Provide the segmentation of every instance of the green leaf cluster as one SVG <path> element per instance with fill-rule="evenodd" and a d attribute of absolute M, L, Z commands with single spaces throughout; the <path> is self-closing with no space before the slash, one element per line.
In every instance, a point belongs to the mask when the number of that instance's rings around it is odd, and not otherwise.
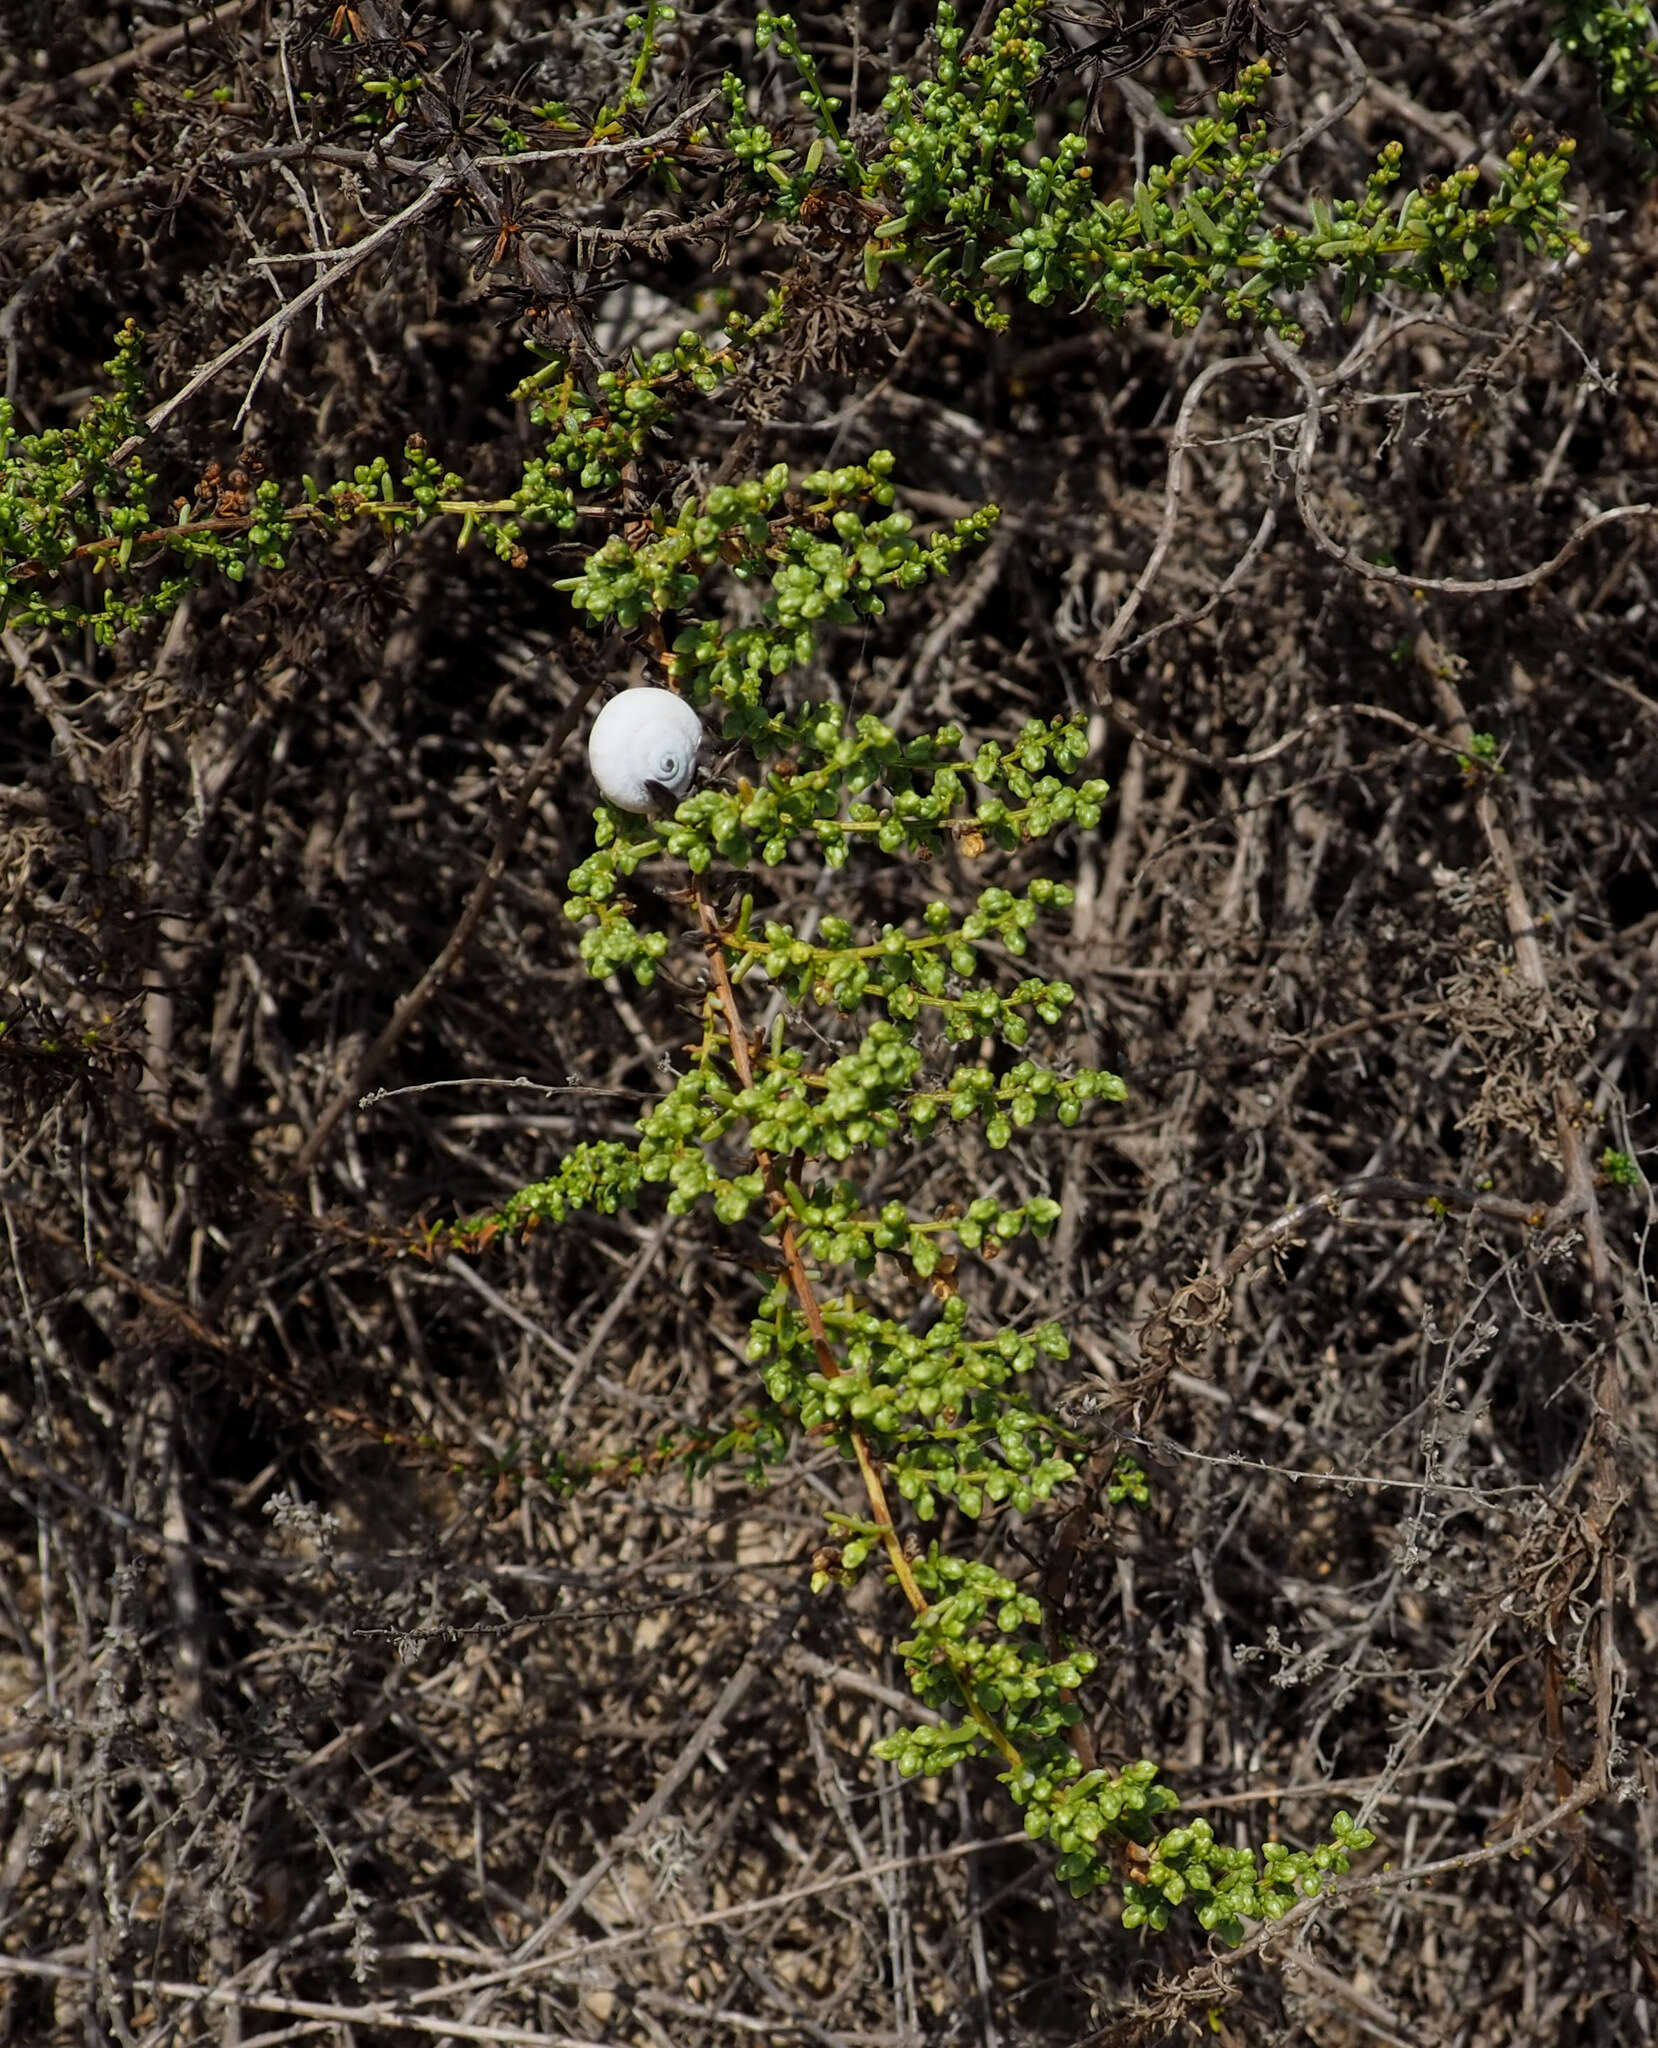
<path fill-rule="evenodd" d="M 1637 1162 L 1630 1154 L 1608 1146 L 1602 1152 L 1599 1162 L 1601 1170 L 1613 1185 L 1628 1189 L 1638 1189 L 1643 1183 L 1643 1177 Z"/>
<path fill-rule="evenodd" d="M 746 677 L 743 700 L 725 719 L 725 737 L 746 743 L 757 757 L 784 757 L 732 789 L 706 788 L 684 798 L 669 818 L 647 820 L 599 807 L 595 851 L 571 873 L 566 913 L 590 922 L 581 949 L 594 973 L 630 970 L 645 987 L 654 981 L 664 948 L 660 935 L 637 929 L 625 885 L 643 864 L 666 853 L 702 875 L 719 859 L 735 867 L 778 866 L 804 844 L 828 867 L 843 866 L 855 845 L 929 859 L 948 841 L 972 856 L 993 843 L 1010 851 L 1071 825 L 1088 830 L 1098 822 L 1106 785 L 1051 772 L 1078 763 L 1088 747 L 1084 720 L 1030 721 L 1012 748 L 986 742 L 969 759 L 954 725 L 905 743 L 868 713 L 849 718 L 835 705 L 813 704 L 794 717 L 766 717 L 749 699 Z M 982 944 L 1021 959 L 1039 913 L 1069 907 L 1067 885 L 1039 877 L 1021 897 L 993 885 L 964 919 L 940 901 L 924 907 L 925 932 L 908 936 L 891 926 L 859 944 L 840 918 L 825 918 L 814 941 L 769 923 L 756 933 L 749 903 L 732 935 L 741 973 L 757 967 L 793 997 L 851 1010 L 873 995 L 902 1024 L 931 1009 L 959 1043 L 990 1030 L 1016 1046 L 1029 1037 L 1028 1010 L 1051 1025 L 1074 998 L 1068 983 L 1027 977 L 1011 990 L 961 988 L 977 975 Z M 794 653 L 796 635 L 780 622 L 733 629 L 709 621 L 695 631 L 710 644 L 739 636 L 750 646 Z"/>
<path fill-rule="evenodd" d="M 33 435 L 18 435 L 13 405 L 0 398 L 0 625 L 17 624 L 68 630 L 89 626 L 100 644 L 109 645 L 120 631 L 171 612 L 188 586 L 188 575 L 173 575 L 147 589 L 134 585 L 133 566 L 164 550 L 186 569 L 211 562 L 240 579 L 251 560 L 276 569 L 284 566 L 279 486 L 266 480 L 249 491 L 247 510 L 230 521 L 193 517 L 182 500 L 170 524 L 156 510 L 160 478 L 136 453 L 122 456 L 122 449 L 143 435 L 142 336 L 130 320 L 121 330 L 106 368 L 115 389 L 92 400 L 79 422 Z"/>
<path fill-rule="evenodd" d="M 1271 73 L 1265 62 L 1244 70 L 1234 90 L 1218 94 L 1218 115 L 1189 125 L 1186 149 L 1120 199 L 1096 197 L 1086 136 L 1074 129 L 1037 154 L 1039 88 L 1050 53 L 1039 32 L 1043 0 L 1015 0 L 1000 10 L 983 48 L 971 49 L 951 0 L 940 0 L 933 75 L 918 84 L 895 78 L 882 103 L 887 145 L 862 160 L 851 155 L 823 115 L 824 95 L 814 72 L 799 79 L 804 109 L 834 141 L 842 174 L 854 191 L 889 208 L 865 246 L 866 276 L 872 287 L 883 264 L 901 263 L 992 329 L 1007 326 L 1009 291 L 1033 303 L 1097 308 L 1113 321 L 1138 308 L 1157 308 L 1189 328 L 1209 309 L 1298 338 L 1293 296 L 1323 276 L 1340 277 L 1344 313 L 1376 289 L 1432 294 L 1463 285 L 1495 287 L 1500 238 L 1506 231 L 1535 253 L 1557 258 L 1584 246 L 1571 229 L 1562 195 L 1574 145 L 1514 149 L 1497 192 L 1477 200 L 1478 169 L 1469 167 L 1395 197 L 1404 159 L 1398 142 L 1385 146 L 1361 196 L 1312 201 L 1310 226 L 1266 222 L 1265 187 L 1279 154 L 1248 119 Z M 808 170 L 787 174 L 774 137 L 766 136 L 768 172 L 797 213 L 814 183 Z M 800 62 L 788 17 L 765 17 L 780 48 Z"/>
<path fill-rule="evenodd" d="M 1147 1861 L 1139 1876 L 1124 1885 L 1123 1926 L 1164 1930 L 1173 1910 L 1186 1903 L 1202 1928 L 1234 1943 L 1242 1938 L 1244 1920 L 1279 1920 L 1299 1900 L 1318 1897 L 1331 1877 L 1348 1873 L 1352 1856 L 1373 1847 L 1375 1836 L 1341 1811 L 1332 1820 L 1330 1837 L 1306 1851 L 1270 1840 L 1259 1850 L 1216 1842 L 1209 1823 L 1200 1818 L 1175 1828 L 1147 1845 Z M 1103 1881 L 1079 1815 L 1056 1811 L 1047 1829 L 1061 1852 L 1058 1874 L 1076 1890 Z"/>
<path fill-rule="evenodd" d="M 680 610 L 716 563 L 769 587 L 763 624 L 727 631 L 706 620 L 680 626 L 669 669 L 696 703 L 716 694 L 739 723 L 781 672 L 810 660 L 819 627 L 879 615 L 890 592 L 923 584 L 982 535 L 993 508 L 923 541 L 893 503 L 885 456 L 793 482 L 781 470 L 646 513 L 647 534 L 623 528 L 622 480 L 649 465 L 652 444 L 688 404 L 711 395 L 788 320 L 787 284 L 752 318 L 730 309 L 721 342 L 695 336 L 585 382 L 556 355 L 518 388 L 544 438 L 506 498 L 482 500 L 411 441 L 398 468 L 379 456 L 341 481 L 290 489 L 269 478 L 158 510 L 158 473 L 125 448 L 143 438 L 140 337 L 128 326 L 108 367 L 115 387 L 75 424 L 20 438 L 11 408 L 0 404 L 0 622 L 94 631 L 102 639 L 170 613 L 192 578 L 213 567 L 233 580 L 286 566 L 294 530 L 310 524 L 326 534 L 366 518 L 392 539 L 444 518 L 518 568 L 537 529 L 568 537 L 594 519 L 615 528 L 561 585 L 593 620 L 630 626 Z M 1573 144 L 1514 149 L 1497 192 L 1482 197 L 1473 167 L 1399 195 L 1401 145 L 1385 147 L 1362 195 L 1312 199 L 1309 226 L 1266 221 L 1266 190 L 1277 156 L 1252 118 L 1268 69 L 1255 65 L 1187 132 L 1187 148 L 1122 197 L 1097 197 L 1084 134 L 1061 131 L 1039 152 L 1037 110 L 1047 57 L 1037 0 L 1010 0 L 975 50 L 948 0 L 940 0 L 929 77 L 894 80 L 882 103 L 882 140 L 860 155 L 790 15 L 760 12 L 755 37 L 791 71 L 803 118 L 817 133 L 806 149 L 749 115 L 743 83 L 727 77 L 722 142 L 732 176 L 752 187 L 762 218 L 783 223 L 840 187 L 871 293 L 891 263 L 992 327 L 1006 326 L 1013 301 L 1097 309 L 1112 321 L 1145 307 L 1190 327 L 1206 310 L 1296 336 L 1296 295 L 1325 277 L 1340 278 L 1345 310 L 1363 294 L 1493 286 L 1504 235 L 1547 258 L 1581 249 L 1563 197 Z M 1561 13 L 1561 45 L 1596 64 L 1615 112 L 1650 124 L 1657 67 L 1646 8 L 1572 3 Z M 594 136 L 612 136 L 638 117 L 673 9 L 653 0 L 633 20 L 639 41 L 631 79 L 618 104 L 592 116 Z M 361 83 L 393 114 L 424 81 L 365 78 Z M 579 127 L 567 108 L 550 103 L 541 116 Z M 914 844 L 900 819 L 886 838 Z M 823 857 L 845 857 L 830 832 Z M 686 139 L 706 151 L 714 129 Z"/>
<path fill-rule="evenodd" d="M 1568 0 L 1561 10 L 1555 37 L 1564 53 L 1587 64 L 1595 74 L 1609 116 L 1641 139 L 1649 148 L 1658 147 L 1658 31 L 1651 8 L 1640 0 L 1625 5 L 1622 0 Z"/>
<path fill-rule="evenodd" d="M 408 535 L 439 519 L 458 521 L 458 548 L 478 538 L 514 568 L 528 565 L 523 540 L 537 526 L 569 535 L 584 517 L 612 519 L 623 473 L 687 404 L 717 389 L 736 361 L 736 343 L 716 351 L 695 333 L 625 369 L 601 372 L 587 391 L 562 357 L 541 365 L 517 389 L 544 438 L 508 497 L 482 501 L 415 436 L 404 447 L 399 464 L 382 455 L 355 466 L 350 477 L 324 483 L 307 474 L 286 488 L 278 479 L 205 478 L 194 499 L 175 498 L 169 515 L 159 511 L 160 477 L 136 452 L 115 460 L 122 448 L 145 438 L 143 336 L 128 322 L 106 367 L 115 386 L 73 424 L 28 437 L 16 434 L 14 408 L 0 399 L 0 624 L 91 630 L 107 646 L 120 631 L 169 615 L 195 576 L 210 567 L 239 583 L 252 569 L 287 569 L 295 532 L 307 527 L 327 537 L 367 520 L 387 539 Z M 742 346 L 751 347 L 775 326 L 776 312 L 748 323 Z"/>
<path fill-rule="evenodd" d="M 577 609 L 624 626 L 685 608 L 709 571 L 722 561 L 740 583 L 767 578 L 766 626 L 743 634 L 724 634 L 715 626 L 687 626 L 676 639 L 670 669 L 697 702 L 718 688 L 730 701 L 755 706 L 767 681 L 812 657 L 819 627 L 881 614 L 883 588 L 911 589 L 936 574 L 996 517 L 989 507 L 926 544 L 912 538 L 912 516 L 892 509 L 872 520 L 853 507 L 859 498 L 880 507 L 892 506 L 891 453 L 877 450 L 867 464 L 811 473 L 793 490 L 787 465 L 777 464 L 758 479 L 713 489 L 668 513 L 657 509 L 643 538 L 614 535 L 587 557 L 581 573 L 560 583 Z"/>

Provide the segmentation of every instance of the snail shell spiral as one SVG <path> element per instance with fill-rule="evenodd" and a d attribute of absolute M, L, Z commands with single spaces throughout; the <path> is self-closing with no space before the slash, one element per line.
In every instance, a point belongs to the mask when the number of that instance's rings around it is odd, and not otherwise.
<path fill-rule="evenodd" d="M 590 769 L 606 801 L 617 808 L 640 814 L 673 803 L 686 794 L 695 778 L 702 736 L 701 722 L 692 706 L 665 689 L 638 687 L 623 690 L 602 708 L 591 729 L 588 748 Z"/>

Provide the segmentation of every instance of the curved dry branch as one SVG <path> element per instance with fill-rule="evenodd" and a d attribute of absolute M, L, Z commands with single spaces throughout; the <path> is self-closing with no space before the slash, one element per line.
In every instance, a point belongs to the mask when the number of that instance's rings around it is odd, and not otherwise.
<path fill-rule="evenodd" d="M 1527 570 L 1504 576 L 1483 578 L 1425 577 L 1367 560 L 1336 538 L 1324 525 L 1312 497 L 1311 470 L 1318 449 L 1323 402 L 1317 381 L 1300 357 L 1276 336 L 1267 336 L 1262 343 L 1267 354 L 1297 380 L 1305 399 L 1300 428 L 1291 457 L 1296 503 L 1307 532 L 1321 551 L 1338 564 L 1370 581 L 1390 585 L 1416 595 L 1487 596 L 1509 594 L 1535 588 L 1568 563 L 1595 532 L 1630 521 L 1658 517 L 1658 503 L 1646 502 L 1608 508 L 1582 522 L 1553 556 Z"/>

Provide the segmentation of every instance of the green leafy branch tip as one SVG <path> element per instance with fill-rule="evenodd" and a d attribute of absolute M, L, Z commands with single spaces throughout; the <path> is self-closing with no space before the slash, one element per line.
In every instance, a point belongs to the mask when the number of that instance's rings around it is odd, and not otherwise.
<path fill-rule="evenodd" d="M 1562 193 L 1574 145 L 1514 148 L 1496 193 L 1478 198 L 1476 167 L 1395 195 L 1404 167 L 1400 143 L 1385 146 L 1361 196 L 1312 200 L 1310 226 L 1270 220 L 1267 187 L 1279 155 L 1249 118 L 1271 73 L 1265 62 L 1249 67 L 1217 101 L 1217 114 L 1188 126 L 1184 152 L 1150 171 L 1127 198 L 1097 197 L 1085 133 L 1065 131 L 1037 156 L 1037 109 L 1050 51 L 1040 35 L 1042 0 L 1016 0 L 1000 10 L 983 48 L 967 49 L 962 21 L 946 0 L 936 12 L 934 74 L 917 84 L 896 78 L 881 105 L 886 145 L 853 162 L 824 117 L 825 97 L 784 17 L 762 17 L 779 48 L 795 59 L 805 111 L 835 143 L 846 180 L 875 213 L 865 248 L 865 277 L 872 290 L 884 265 L 897 262 L 992 329 L 1007 326 L 1010 291 L 1034 303 L 1094 308 L 1114 321 L 1139 308 L 1158 308 L 1188 328 L 1208 309 L 1299 339 L 1293 296 L 1323 275 L 1340 276 L 1344 318 L 1361 296 L 1381 289 L 1435 294 L 1464 284 L 1493 289 L 1500 237 L 1511 234 L 1527 249 L 1555 259 L 1585 246 L 1571 228 Z M 791 153 L 746 128 L 747 162 L 762 162 L 792 215 L 807 206 L 817 184 L 817 166 L 785 170 Z M 1618 74 L 1632 98 L 1639 65 L 1630 53 Z M 1644 14 L 1645 10 L 1599 8 L 1577 14 Z"/>
<path fill-rule="evenodd" d="M 1636 136 L 1650 151 L 1658 148 L 1658 31 L 1651 8 L 1643 3 L 1623 4 L 1623 0 L 1569 0 L 1560 8 L 1555 40 L 1567 55 L 1586 64 L 1595 74 L 1609 117 Z"/>

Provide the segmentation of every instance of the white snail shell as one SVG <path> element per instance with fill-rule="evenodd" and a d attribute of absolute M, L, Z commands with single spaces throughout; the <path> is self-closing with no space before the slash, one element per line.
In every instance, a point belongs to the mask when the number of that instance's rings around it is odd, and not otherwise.
<path fill-rule="evenodd" d="M 703 734 L 699 716 L 688 702 L 664 689 L 637 687 L 623 690 L 602 708 L 591 729 L 588 748 L 590 769 L 605 799 L 617 808 L 640 814 L 673 802 L 684 796 L 694 781 Z"/>

